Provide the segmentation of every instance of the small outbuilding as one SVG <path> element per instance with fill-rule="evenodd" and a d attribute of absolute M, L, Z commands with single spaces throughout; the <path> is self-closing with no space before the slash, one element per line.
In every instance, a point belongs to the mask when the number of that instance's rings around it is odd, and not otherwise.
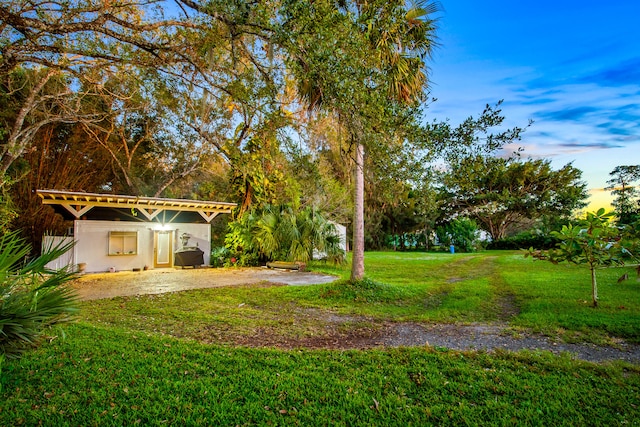
<path fill-rule="evenodd" d="M 36 190 L 44 205 L 50 205 L 66 219 L 74 221 L 68 236 L 46 236 L 43 240 L 43 245 L 50 245 L 60 241 L 75 240 L 74 249 L 63 258 L 57 259 L 51 267 L 60 268 L 70 265 L 87 272 L 97 272 L 162 268 L 208 265 L 211 248 L 211 222 L 218 214 L 231 213 L 236 203 L 144 197 L 51 190 Z"/>

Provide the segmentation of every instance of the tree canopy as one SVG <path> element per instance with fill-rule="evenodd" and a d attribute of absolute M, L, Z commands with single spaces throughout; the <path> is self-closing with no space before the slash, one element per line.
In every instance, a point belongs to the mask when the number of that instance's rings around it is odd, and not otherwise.
<path fill-rule="evenodd" d="M 630 224 L 636 221 L 640 220 L 640 190 L 636 184 L 640 184 L 640 165 L 623 165 L 616 166 L 610 174 L 611 178 L 607 182 L 608 186 L 605 189 L 610 190 L 614 198 L 612 204 L 618 217 L 618 221 L 622 224 Z"/>
<path fill-rule="evenodd" d="M 103 90 L 103 85 L 112 73 L 123 68 L 142 67 L 163 70 L 168 74 L 177 74 L 174 65 L 185 61 L 191 47 L 180 34 L 195 27 L 186 20 L 163 19 L 162 14 L 155 4 L 146 0 L 118 2 L 64 0 L 56 2 L 46 0 L 28 1 L 11 0 L 0 4 L 0 13 L 3 17 L 0 39 L 0 82 L 3 86 L 2 95 L 19 101 L 16 105 L 17 114 L 3 126 L 3 142 L 0 154 L 0 174 L 4 175 L 11 164 L 32 144 L 34 136 L 41 127 L 54 122 L 93 121 L 102 118 L 84 110 L 83 99 Z M 52 78 L 64 81 L 57 91 L 43 91 Z M 24 70 L 30 70 L 26 86 L 22 84 Z M 27 90 L 23 97 L 12 97 L 25 86 Z"/>
<path fill-rule="evenodd" d="M 569 165 L 555 172 L 546 160 L 501 159 L 498 151 L 515 146 L 524 128 L 503 129 L 500 102 L 454 127 L 448 122 L 425 122 L 428 99 L 428 60 L 436 45 L 436 5 L 428 2 L 383 1 L 279 0 L 271 2 L 175 0 L 171 3 L 146 0 L 107 2 L 96 0 L 27 1 L 9 0 L 0 5 L 4 18 L 0 36 L 0 188 L 4 191 L 32 171 L 38 171 L 11 191 L 14 198 L 32 197 L 33 190 L 43 185 L 75 190 L 120 192 L 160 197 L 233 198 L 240 205 L 240 214 L 261 206 L 286 204 L 296 210 L 319 211 L 352 227 L 354 256 L 352 279 L 364 275 L 364 248 L 404 247 L 407 233 L 414 233 L 426 242 L 436 227 L 461 216 L 470 218 L 496 238 L 504 237 L 515 225 L 546 215 L 566 215 L 581 206 L 585 194 L 579 171 Z M 31 214 L 13 223 L 37 234 L 43 225 L 29 224 Z M 35 209 L 36 199 L 15 204 L 24 211 Z M 74 155 L 90 166 L 71 164 Z"/>
<path fill-rule="evenodd" d="M 584 201 L 587 197 L 586 184 L 581 179 L 582 172 L 569 164 L 558 170 L 553 170 L 549 160 L 538 159 L 521 160 L 517 158 L 506 159 L 495 157 L 473 156 L 454 163 L 443 179 L 443 198 L 450 215 L 463 215 L 474 219 L 496 240 L 506 237 L 509 228 L 523 221 L 550 215 L 561 217 L 566 217 L 579 208 L 586 206 Z"/>

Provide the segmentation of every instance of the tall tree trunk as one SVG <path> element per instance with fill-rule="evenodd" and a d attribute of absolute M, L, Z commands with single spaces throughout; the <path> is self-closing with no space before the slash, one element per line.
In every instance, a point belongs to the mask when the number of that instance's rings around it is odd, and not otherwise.
<path fill-rule="evenodd" d="M 361 280 L 364 276 L 364 148 L 361 143 L 357 143 L 355 157 L 355 183 L 354 206 L 353 241 L 353 253 L 352 262 L 351 281 Z"/>
<path fill-rule="evenodd" d="M 598 295 L 597 288 L 596 273 L 595 266 L 591 265 L 591 270 L 592 292 L 593 307 L 597 307 L 598 305 Z"/>

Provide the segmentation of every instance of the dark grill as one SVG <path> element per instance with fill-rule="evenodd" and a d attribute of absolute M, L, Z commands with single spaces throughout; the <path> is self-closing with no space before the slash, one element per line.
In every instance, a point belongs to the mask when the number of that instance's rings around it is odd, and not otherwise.
<path fill-rule="evenodd" d="M 183 247 L 175 252 L 175 265 L 184 267 L 187 266 L 191 266 L 195 268 L 204 264 L 203 251 L 197 247 Z"/>

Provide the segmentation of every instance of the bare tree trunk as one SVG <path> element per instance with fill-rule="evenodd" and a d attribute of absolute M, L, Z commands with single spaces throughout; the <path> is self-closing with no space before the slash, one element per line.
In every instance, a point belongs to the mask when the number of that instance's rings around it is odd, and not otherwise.
<path fill-rule="evenodd" d="M 352 262 L 351 281 L 361 280 L 364 276 L 364 147 L 359 142 L 356 146 L 355 161 L 355 184 L 354 207 L 353 238 L 353 253 Z"/>

